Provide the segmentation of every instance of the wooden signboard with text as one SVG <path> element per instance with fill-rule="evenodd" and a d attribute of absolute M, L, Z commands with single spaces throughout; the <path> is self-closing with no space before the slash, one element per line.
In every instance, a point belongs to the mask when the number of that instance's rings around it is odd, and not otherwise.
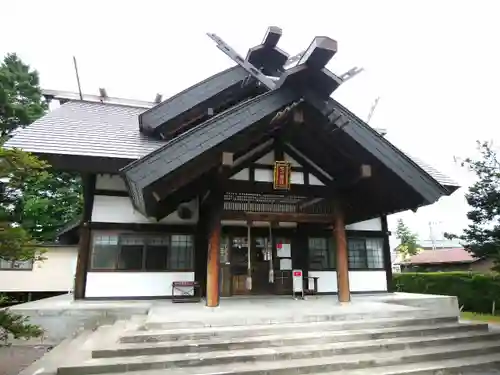
<path fill-rule="evenodd" d="M 289 162 L 283 161 L 275 161 L 274 169 L 274 173 L 273 184 L 275 190 L 290 190 L 291 165 Z"/>

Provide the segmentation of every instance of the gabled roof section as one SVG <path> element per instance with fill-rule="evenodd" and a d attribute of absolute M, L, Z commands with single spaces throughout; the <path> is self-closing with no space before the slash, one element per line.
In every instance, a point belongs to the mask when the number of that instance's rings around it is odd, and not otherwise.
<path fill-rule="evenodd" d="M 234 107 L 214 117 L 170 141 L 160 148 L 137 161 L 132 163 L 123 169 L 122 172 L 132 193 L 132 199 L 136 208 L 146 216 L 154 216 L 153 210 L 154 200 L 159 201 L 173 191 L 182 187 L 179 179 L 168 184 L 170 190 L 162 189 L 157 191 L 153 190 L 155 184 L 172 176 L 173 172 L 182 166 L 193 162 L 202 155 L 211 154 L 200 161 L 193 176 L 183 176 L 182 183 L 186 183 L 211 169 L 216 164 L 220 162 L 219 157 L 220 146 L 228 141 L 237 134 L 243 135 L 247 129 L 258 123 L 269 120 L 279 111 L 297 99 L 297 95 L 287 90 L 276 90 L 268 92 Z"/>
<path fill-rule="evenodd" d="M 149 138 L 138 131 L 138 122 L 137 117 L 146 109 L 137 107 L 81 101 L 69 101 L 40 118 L 6 142 L 5 147 L 22 149 L 37 154 L 55 154 L 107 158 L 119 158 L 135 160 L 153 151 L 162 145 L 162 142 Z"/>
<path fill-rule="evenodd" d="M 157 138 L 170 139 L 205 121 L 214 115 L 245 100 L 256 96 L 265 91 L 251 73 L 240 64 L 205 79 L 148 110 L 139 116 L 140 129 L 146 134 Z M 282 34 L 282 30 L 277 27 L 269 27 L 261 44 L 249 49 L 246 59 L 239 57 L 239 61 L 247 61 L 254 65 L 260 74 L 279 75 L 284 69 L 283 67 L 289 55 L 277 48 L 277 44 Z M 231 49 L 214 34 L 210 34 L 211 38 L 220 41 L 219 48 L 227 50 Z"/>
<path fill-rule="evenodd" d="M 330 127 L 332 131 L 340 131 L 346 134 L 370 153 L 384 165 L 391 170 L 423 197 L 426 204 L 431 204 L 437 201 L 441 196 L 450 194 L 458 188 L 459 186 L 448 178 L 444 179 L 444 175 L 437 176 L 436 170 L 431 171 L 429 167 L 421 166 L 411 159 L 375 130 L 332 98 L 325 100 L 310 92 L 305 95 L 306 101 L 324 116 L 326 125 Z"/>
<path fill-rule="evenodd" d="M 210 77 L 202 82 L 192 86 L 176 95 L 166 100 L 154 107 L 139 115 L 139 125 L 142 132 L 149 135 L 159 138 L 169 138 L 178 131 L 178 127 L 188 127 L 192 123 L 209 116 L 209 111 L 215 111 L 229 101 L 233 101 L 246 96 L 252 87 L 244 89 L 243 81 L 247 78 L 248 74 L 244 69 L 239 66 L 234 66 Z M 248 85 L 255 87 L 255 82 L 250 82 Z"/>

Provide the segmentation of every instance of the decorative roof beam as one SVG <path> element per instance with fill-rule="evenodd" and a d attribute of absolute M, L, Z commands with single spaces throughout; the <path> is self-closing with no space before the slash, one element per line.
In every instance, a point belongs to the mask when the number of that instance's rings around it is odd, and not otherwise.
<path fill-rule="evenodd" d="M 239 65 L 243 68 L 251 75 L 270 90 L 272 90 L 276 87 L 275 83 L 252 64 L 248 61 L 244 59 L 231 47 L 218 36 L 213 33 L 206 33 L 216 44 L 218 48 Z"/>
<path fill-rule="evenodd" d="M 325 36 L 321 36 L 319 37 L 315 37 L 311 44 L 300 59 L 297 65 L 305 64 L 314 69 L 320 69 L 324 68 L 333 57 L 337 53 L 338 47 L 337 41 Z"/>
<path fill-rule="evenodd" d="M 281 75 L 284 70 L 284 66 L 288 60 L 289 56 L 288 54 L 277 47 L 277 44 L 282 35 L 282 31 L 279 27 L 271 26 L 267 30 L 261 45 L 249 49 L 246 60 L 254 66 L 266 76 L 273 76 L 275 77 Z"/>

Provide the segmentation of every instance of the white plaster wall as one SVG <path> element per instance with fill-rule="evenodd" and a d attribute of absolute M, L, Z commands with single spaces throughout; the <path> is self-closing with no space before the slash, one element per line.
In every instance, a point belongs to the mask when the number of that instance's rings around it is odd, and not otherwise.
<path fill-rule="evenodd" d="M 96 176 L 96 189 L 101 190 L 123 191 L 127 191 L 125 183 L 121 176 L 117 175 L 104 174 L 100 174 Z"/>
<path fill-rule="evenodd" d="M 245 168 L 243 169 L 232 176 L 229 178 L 235 180 L 239 180 L 248 181 L 249 179 L 249 169 L 247 168 Z"/>
<path fill-rule="evenodd" d="M 91 221 L 95 222 L 118 223 L 157 223 L 156 220 L 147 218 L 134 208 L 129 197 L 106 196 L 96 195 L 94 199 Z M 159 221 L 159 223 L 170 224 L 193 224 L 197 222 L 198 218 L 198 208 L 197 201 L 191 201 L 191 205 L 194 211 L 194 215 L 191 219 L 187 220 L 180 219 L 177 212 L 173 212 L 165 218 Z"/>
<path fill-rule="evenodd" d="M 260 169 L 256 168 L 254 172 L 254 175 L 255 181 L 262 182 L 273 182 L 273 170 L 269 169 Z"/>
<path fill-rule="evenodd" d="M 284 154 L 284 159 L 290 163 L 292 167 L 301 167 L 301 164 L 299 163 L 293 158 L 289 155 L 285 153 Z"/>
<path fill-rule="evenodd" d="M 349 276 L 350 290 L 353 292 L 364 292 L 387 291 L 387 283 L 385 271 L 349 271 Z M 338 288 L 337 283 L 337 271 L 309 271 L 309 276 L 314 277 L 319 277 L 318 282 L 318 293 L 328 293 L 337 292 Z"/>
<path fill-rule="evenodd" d="M 382 229 L 382 225 L 381 218 L 376 218 L 372 219 L 347 225 L 346 228 L 348 230 L 354 230 L 375 231 L 381 231 Z"/>
<path fill-rule="evenodd" d="M 87 277 L 86 291 L 85 295 L 89 298 L 116 297 L 151 297 L 172 296 L 172 282 L 177 281 L 194 281 L 194 272 L 88 272 Z M 175 292 L 177 296 L 181 292 Z"/>
<path fill-rule="evenodd" d="M 305 183 L 304 172 L 293 171 L 293 167 L 303 167 L 299 163 L 290 156 L 288 154 L 284 154 L 284 159 L 292 164 L 291 180 L 290 180 L 292 184 L 301 184 L 301 185 Z M 254 173 L 255 177 L 255 181 L 264 182 L 273 182 L 273 170 L 269 169 L 262 169 L 256 168 Z M 274 151 L 265 155 L 255 162 L 258 164 L 265 165 L 274 165 L 275 160 Z M 245 168 L 232 176 L 230 178 L 234 180 L 249 180 L 249 169 Z M 324 185 L 319 179 L 312 174 L 309 174 L 309 185 Z"/>
<path fill-rule="evenodd" d="M 387 282 L 386 275 L 385 271 L 381 270 L 382 271 L 349 271 L 349 279 L 350 287 L 351 291 L 360 292 L 387 291 Z"/>
<path fill-rule="evenodd" d="M 309 174 L 309 184 L 311 185 L 324 186 L 324 183 L 320 181 L 317 177 L 310 173 Z"/>
<path fill-rule="evenodd" d="M 0 292 L 63 292 L 73 290 L 73 282 L 76 269 L 77 251 L 77 246 L 51 246 L 44 248 L 48 251 L 43 256 L 47 259 L 42 262 L 35 262 L 32 270 L 0 270 Z"/>
<path fill-rule="evenodd" d="M 308 271 L 308 275 L 312 277 L 318 277 L 318 293 L 328 293 L 337 292 L 338 289 L 337 284 L 337 272 L 333 271 Z M 309 280 L 310 286 L 311 289 L 312 280 Z"/>
<path fill-rule="evenodd" d="M 256 161 L 257 164 L 268 165 L 273 165 L 275 161 L 274 151 L 272 151 L 266 154 Z"/>

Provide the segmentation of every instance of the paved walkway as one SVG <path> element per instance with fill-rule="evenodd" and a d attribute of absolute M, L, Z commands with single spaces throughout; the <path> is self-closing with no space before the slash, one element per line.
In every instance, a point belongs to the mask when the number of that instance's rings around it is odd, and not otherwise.
<path fill-rule="evenodd" d="M 21 345 L 23 346 L 0 347 L 0 375 L 16 375 L 21 371 L 43 356 L 47 352 L 47 347 L 40 345 Z"/>

